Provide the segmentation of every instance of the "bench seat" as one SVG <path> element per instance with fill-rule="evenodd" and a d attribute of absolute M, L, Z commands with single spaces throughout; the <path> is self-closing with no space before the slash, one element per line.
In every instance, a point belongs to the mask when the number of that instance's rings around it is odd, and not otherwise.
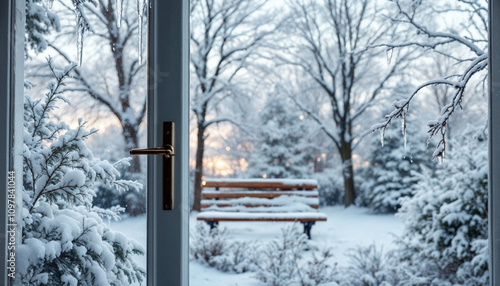
<path fill-rule="evenodd" d="M 200 213 L 199 212 L 197 219 L 207 221 L 284 221 L 295 222 L 322 221 L 326 221 L 327 219 L 326 215 L 321 213 L 315 212 L 307 212 L 285 213 L 266 213 L 244 212 L 225 212 L 205 211 Z"/>
<path fill-rule="evenodd" d="M 326 214 L 318 212 L 319 206 L 319 194 L 317 190 L 317 182 L 313 180 L 271 179 L 212 179 L 202 182 L 202 189 L 201 211 L 197 216 L 197 220 L 206 222 L 212 228 L 216 227 L 220 222 L 226 222 L 230 221 L 241 222 L 258 221 L 299 222 L 304 225 L 304 232 L 311 239 L 311 228 L 318 221 L 327 221 Z"/>

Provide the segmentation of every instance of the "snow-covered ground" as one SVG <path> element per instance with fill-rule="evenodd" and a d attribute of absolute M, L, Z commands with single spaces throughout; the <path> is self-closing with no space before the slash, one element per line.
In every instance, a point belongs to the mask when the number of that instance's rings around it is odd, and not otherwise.
<path fill-rule="evenodd" d="M 339 266 L 345 266 L 349 263 L 346 253 L 349 249 L 359 246 L 368 246 L 373 243 L 387 251 L 394 247 L 393 237 L 402 233 L 403 225 L 401 219 L 392 215 L 384 215 L 374 214 L 364 208 L 334 206 L 336 207 L 323 207 L 319 210 L 328 216 L 328 222 L 318 222 L 312 229 L 312 241 L 319 246 L 326 246 L 333 249 L 334 257 Z M 254 273 L 234 274 L 221 272 L 215 269 L 204 266 L 194 260 L 190 262 L 190 286 L 255 286 L 263 284 L 253 277 Z M 271 241 L 281 235 L 280 229 L 291 224 L 284 222 L 226 222 L 219 225 L 228 229 L 232 240 L 257 241 L 264 243 Z M 119 222 L 111 222 L 111 227 L 126 234 L 130 237 L 144 244 L 146 240 L 145 216 L 129 218 Z M 146 261 L 145 257 L 139 257 L 138 262 L 145 266 Z M 191 214 L 191 226 L 196 222 L 196 214 Z"/>

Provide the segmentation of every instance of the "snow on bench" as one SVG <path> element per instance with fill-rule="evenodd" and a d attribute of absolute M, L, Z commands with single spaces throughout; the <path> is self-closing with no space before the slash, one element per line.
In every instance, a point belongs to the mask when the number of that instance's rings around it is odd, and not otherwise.
<path fill-rule="evenodd" d="M 206 221 L 212 229 L 221 221 L 282 221 L 301 222 L 304 226 L 304 232 L 311 238 L 311 230 L 316 221 L 327 221 L 326 214 L 318 212 L 319 204 L 319 198 L 316 180 L 281 179 L 208 179 L 202 182 L 203 188 L 202 192 L 201 211 L 197 216 L 197 220 Z"/>

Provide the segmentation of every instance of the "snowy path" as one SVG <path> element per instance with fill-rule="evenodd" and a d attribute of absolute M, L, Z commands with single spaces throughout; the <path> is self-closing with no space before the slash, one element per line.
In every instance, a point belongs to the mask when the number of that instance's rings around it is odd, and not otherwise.
<path fill-rule="evenodd" d="M 402 220 L 392 215 L 379 215 L 370 213 L 367 209 L 354 207 L 346 208 L 338 206 L 320 208 L 320 211 L 326 214 L 328 218 L 328 222 L 318 222 L 312 229 L 312 240 L 320 246 L 327 246 L 332 248 L 337 266 L 346 266 L 349 262 L 345 255 L 346 251 L 357 246 L 368 246 L 375 243 L 378 247 L 382 246 L 385 252 L 393 247 L 393 234 L 400 235 L 403 229 Z M 254 273 L 237 274 L 225 273 L 204 266 L 193 260 L 190 264 L 190 286 L 257 286 L 262 284 L 253 277 Z M 221 223 L 221 227 L 228 227 L 231 239 L 237 240 L 269 242 L 281 234 L 280 229 L 289 225 L 291 223 L 273 222 L 250 222 L 246 223 L 236 222 Z M 128 235 L 139 242 L 144 244 L 146 239 L 145 228 L 145 216 L 129 218 L 119 222 L 111 222 L 111 227 Z M 138 263 L 145 265 L 146 257 L 140 257 Z M 194 213 L 190 220 L 191 225 L 196 222 Z"/>

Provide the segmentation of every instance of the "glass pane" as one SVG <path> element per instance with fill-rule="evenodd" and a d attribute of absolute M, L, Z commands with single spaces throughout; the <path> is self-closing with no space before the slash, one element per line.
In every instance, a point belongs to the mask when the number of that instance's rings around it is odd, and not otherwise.
<path fill-rule="evenodd" d="M 146 281 L 146 244 L 147 240 L 146 217 L 146 159 L 129 155 L 129 149 L 146 147 L 147 87 L 147 67 L 146 46 L 148 2 L 143 0 L 57 1 L 26 1 L 25 86 L 23 176 L 22 235 L 16 253 L 18 262 L 16 285 L 144 285 Z"/>
<path fill-rule="evenodd" d="M 487 95 L 488 5 L 486 1 L 403 1 L 295 0 L 285 1 L 202 0 L 191 2 L 191 147 L 190 284 L 195 285 L 488 285 L 487 137 Z"/>

